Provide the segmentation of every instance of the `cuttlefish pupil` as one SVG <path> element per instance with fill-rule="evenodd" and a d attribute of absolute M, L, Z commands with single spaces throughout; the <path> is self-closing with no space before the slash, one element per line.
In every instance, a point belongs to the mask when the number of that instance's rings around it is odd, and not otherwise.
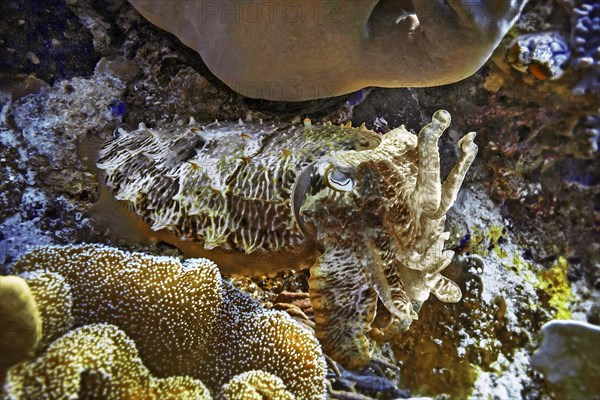
<path fill-rule="evenodd" d="M 323 176 L 326 184 L 333 189 L 342 192 L 346 192 L 350 191 L 354 188 L 355 184 L 354 180 L 334 167 L 331 163 L 325 169 Z"/>
<path fill-rule="evenodd" d="M 372 350 L 367 337 L 382 341 L 389 340 L 416 318 L 421 304 L 432 293 L 442 301 L 457 302 L 461 295 L 458 285 L 439 273 L 452 261 L 453 252 L 443 248 L 449 233 L 444 232 L 445 214 L 454 202 L 465 175 L 477 152 L 473 133 L 468 133 L 458 143 L 460 158 L 445 181 L 440 182 L 438 140 L 450 123 L 450 114 L 439 110 L 417 136 L 401 126 L 381 136 L 363 127 L 305 124 L 280 126 L 259 124 L 221 123 L 203 127 L 192 120 L 190 125 L 175 124 L 156 130 L 143 126 L 105 142 L 97 151 L 95 168 L 100 182 L 101 195 L 94 211 L 113 231 L 139 241 L 164 241 L 179 247 L 187 257 L 204 257 L 214 260 L 225 274 L 264 275 L 287 269 L 310 268 L 309 291 L 315 317 L 315 332 L 329 356 L 350 368 L 361 367 L 369 361 Z"/>

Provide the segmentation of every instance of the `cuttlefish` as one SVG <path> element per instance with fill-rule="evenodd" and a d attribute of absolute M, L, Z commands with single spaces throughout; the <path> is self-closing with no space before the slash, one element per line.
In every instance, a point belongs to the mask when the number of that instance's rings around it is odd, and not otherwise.
<path fill-rule="evenodd" d="M 438 140 L 451 122 L 450 113 L 440 110 L 416 136 L 402 126 L 380 135 L 362 126 L 314 124 L 307 120 L 302 124 L 267 125 L 253 123 L 217 122 L 204 126 L 194 121 L 151 130 L 142 124 L 134 131 L 121 130 L 97 151 L 95 167 L 101 184 L 101 198 L 95 209 L 110 213 L 106 219 L 117 234 L 124 226 L 124 221 L 135 220 L 137 239 L 168 242 L 178 247 L 189 257 L 206 257 L 216 262 L 225 274 L 263 275 L 286 269 L 310 268 L 309 293 L 315 316 L 315 331 L 326 353 L 346 367 L 357 368 L 369 362 L 372 351 L 367 336 L 382 341 L 390 340 L 417 318 L 418 309 L 431 293 L 444 302 L 457 302 L 462 295 L 458 285 L 439 273 L 451 262 L 454 253 L 443 248 L 450 234 L 445 231 L 445 215 L 454 202 L 465 175 L 477 152 L 474 132 L 468 133 L 458 142 L 459 160 L 445 180 L 441 182 Z"/>

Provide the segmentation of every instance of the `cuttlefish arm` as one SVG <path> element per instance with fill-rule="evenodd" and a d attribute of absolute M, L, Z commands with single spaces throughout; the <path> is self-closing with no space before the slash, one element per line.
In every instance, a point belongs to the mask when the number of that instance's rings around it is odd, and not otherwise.
<path fill-rule="evenodd" d="M 373 287 L 369 274 L 356 256 L 353 248 L 336 246 L 326 248 L 310 271 L 309 290 L 316 323 L 315 332 L 323 347 L 324 352 L 346 367 L 351 369 L 361 367 L 368 363 L 371 357 L 372 350 L 367 339 L 370 327 L 375 317 L 378 296 Z"/>
<path fill-rule="evenodd" d="M 389 280 L 385 270 L 387 263 L 383 258 L 375 240 L 370 238 L 368 249 L 369 254 L 372 261 L 370 264 L 369 272 L 372 285 L 377 294 L 379 299 L 388 311 L 394 316 L 402 320 L 411 320 L 418 319 L 418 315 L 413 309 L 412 305 L 409 298 L 404 296 L 393 295 Z"/>

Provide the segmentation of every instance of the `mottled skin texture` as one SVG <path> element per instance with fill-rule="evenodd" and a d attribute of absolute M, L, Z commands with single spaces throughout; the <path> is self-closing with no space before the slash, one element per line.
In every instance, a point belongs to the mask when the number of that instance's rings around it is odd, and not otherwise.
<path fill-rule="evenodd" d="M 454 252 L 442 250 L 449 233 L 444 232 L 445 214 L 453 203 L 465 175 L 477 151 L 472 132 L 459 141 L 462 157 L 442 185 L 439 173 L 438 139 L 451 122 L 447 111 L 437 111 L 431 122 L 417 136 L 400 127 L 380 136 L 362 127 L 322 125 L 270 127 L 252 124 L 219 124 L 204 128 L 195 124 L 158 131 L 141 126 L 135 132 L 123 133 L 100 149 L 97 166 L 107 190 L 153 227 L 155 239 L 170 241 L 191 255 L 212 258 L 228 273 L 262 274 L 283 269 L 311 266 L 310 295 L 315 313 L 317 335 L 327 353 L 347 367 L 356 368 L 368 363 L 371 354 L 366 335 L 386 342 L 417 317 L 416 310 L 432 291 L 441 301 L 457 302 L 462 294 L 456 284 L 439 274 L 451 261 Z"/>
<path fill-rule="evenodd" d="M 307 241 L 295 220 L 291 207 L 290 198 L 293 185 L 302 169 L 319 157 L 333 150 L 365 149 L 377 146 L 380 140 L 379 135 L 365 129 L 327 125 L 315 127 L 309 126 L 247 124 L 228 122 L 211 124 L 204 127 L 193 122 L 188 125 L 176 125 L 159 130 L 148 129 L 141 124 L 138 130 L 129 133 L 122 131 L 117 139 L 109 142 L 100 150 L 97 166 L 101 171 L 102 181 L 117 200 L 126 203 L 128 208 L 148 222 L 152 229 L 140 229 L 142 238 L 167 241 L 179 247 L 189 257 L 208 257 L 229 273 L 260 275 L 286 269 L 295 269 L 311 267 L 318 254 L 315 242 Z M 111 217 L 115 210 L 108 196 L 102 196 L 101 203 L 96 209 L 106 216 Z M 115 218 L 108 218 L 111 225 Z"/>
<path fill-rule="evenodd" d="M 302 209 L 305 219 L 314 222 L 318 234 L 317 241 L 323 244 L 324 250 L 311 270 L 310 287 L 311 299 L 316 319 L 316 334 L 321 340 L 326 352 L 346 366 L 359 367 L 367 363 L 370 356 L 367 334 L 380 341 L 387 341 L 409 325 L 411 320 L 417 318 L 416 310 L 431 293 L 444 302 L 456 302 L 462 297 L 457 284 L 439 274 L 451 261 L 454 252 L 442 249 L 449 234 L 444 232 L 445 214 L 455 200 L 459 188 L 467 171 L 477 152 L 473 133 L 466 134 L 458 143 L 463 155 L 442 185 L 440 181 L 439 168 L 438 139 L 450 123 L 450 115 L 444 111 L 438 111 L 430 124 L 422 129 L 418 137 L 400 127 L 384 135 L 380 147 L 360 152 L 333 152 L 319 162 L 353 182 L 353 190 L 339 193 L 328 187 L 322 187 L 309 195 Z M 377 312 L 379 318 L 374 324 Z"/>

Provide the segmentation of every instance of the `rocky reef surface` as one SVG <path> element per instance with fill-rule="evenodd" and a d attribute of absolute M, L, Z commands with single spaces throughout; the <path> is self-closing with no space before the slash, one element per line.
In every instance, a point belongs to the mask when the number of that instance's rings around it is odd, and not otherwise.
<path fill-rule="evenodd" d="M 359 371 L 346 370 L 331 362 L 327 376 L 329 397 L 343 399 L 384 399 L 426 396 L 433 398 L 553 399 L 559 396 L 540 372 L 532 367 L 531 356 L 542 343 L 542 326 L 553 319 L 572 319 L 600 325 L 600 169 L 598 153 L 600 114 L 594 65 L 579 61 L 593 44 L 576 43 L 584 26 L 593 26 L 597 8 L 585 8 L 586 2 L 546 1 L 529 3 L 517 23 L 480 71 L 464 81 L 442 87 L 399 89 L 365 89 L 348 96 L 294 103 L 253 100 L 241 97 L 212 76 L 198 55 L 173 37 L 148 23 L 125 0 L 111 0 L 106 2 L 57 0 L 42 2 L 9 0 L 2 3 L 0 44 L 4 57 L 0 64 L 0 261 L 6 274 L 15 260 L 35 246 L 53 244 L 101 243 L 155 255 L 181 256 L 178 250 L 163 243 L 143 245 L 113 239 L 109 229 L 88 212 L 99 196 L 96 179 L 86 166 L 85 141 L 103 141 L 121 127 L 130 130 L 142 122 L 152 128 L 194 117 L 196 121 L 245 120 L 276 122 L 302 121 L 306 117 L 322 122 L 363 124 L 381 134 L 401 124 L 416 133 L 437 109 L 446 109 L 453 115 L 453 125 L 440 144 L 442 173 L 445 177 L 458 159 L 454 144 L 463 132 L 476 131 L 479 152 L 445 224 L 451 234 L 446 246 L 457 254 L 444 274 L 460 285 L 464 298 L 454 305 L 430 299 L 425 303 L 411 329 L 386 346 L 378 347 L 370 365 Z M 308 271 L 285 271 L 273 277 L 235 278 L 232 283 L 270 308 L 283 310 L 309 327 L 314 315 L 307 297 Z M 517 69 L 512 66 L 506 51 L 523 35 L 543 34 L 560 34 L 571 47 L 572 57 L 561 76 L 551 80 L 540 68 Z"/>

